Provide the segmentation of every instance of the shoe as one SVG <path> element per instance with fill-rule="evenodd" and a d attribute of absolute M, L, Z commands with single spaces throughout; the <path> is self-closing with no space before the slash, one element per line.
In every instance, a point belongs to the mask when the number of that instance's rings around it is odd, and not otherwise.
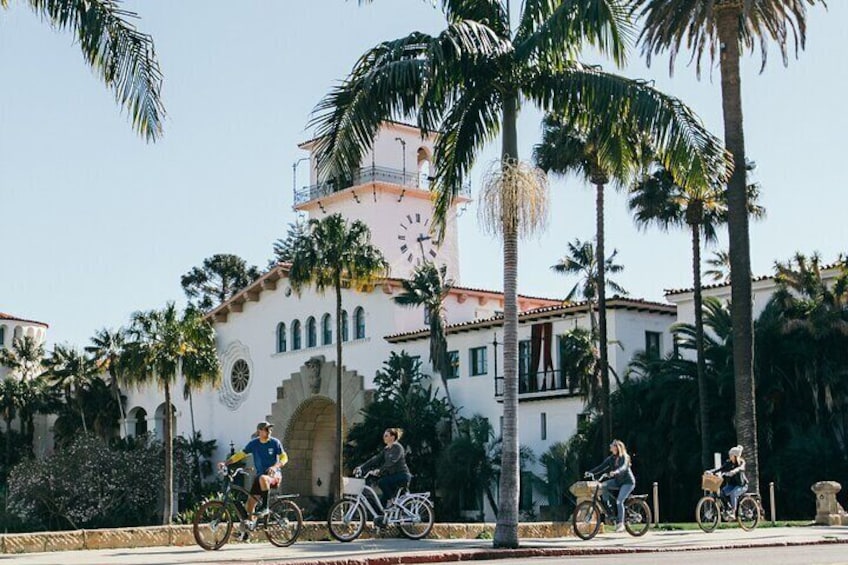
<path fill-rule="evenodd" d="M 625 531 L 625 527 L 624 524 L 618 524 L 615 529 L 616 534 L 617 533 L 620 533 Z"/>
<path fill-rule="evenodd" d="M 241 542 L 247 542 L 249 539 L 249 532 L 247 531 L 243 531 L 237 535 L 237 540 Z"/>
<path fill-rule="evenodd" d="M 383 527 L 385 524 L 385 517 L 382 515 L 380 515 L 375 517 L 374 521 L 374 525 L 377 527 Z"/>

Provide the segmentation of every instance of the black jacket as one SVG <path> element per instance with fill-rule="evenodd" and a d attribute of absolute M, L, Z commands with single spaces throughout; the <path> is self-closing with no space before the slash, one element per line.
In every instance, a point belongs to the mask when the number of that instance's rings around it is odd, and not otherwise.
<path fill-rule="evenodd" d="M 370 459 L 362 465 L 363 472 L 374 468 L 378 468 L 382 477 L 400 473 L 411 474 L 405 460 L 405 448 L 398 442 L 394 442 L 391 446 L 387 446 L 378 454 Z"/>
<path fill-rule="evenodd" d="M 728 458 L 721 467 L 713 470 L 713 472 L 721 472 L 724 476 L 724 484 L 735 487 L 743 486 L 748 484 L 747 478 L 744 472 L 745 468 L 745 461 L 740 458 L 738 463 L 735 464 Z"/>
<path fill-rule="evenodd" d="M 635 477 L 631 469 L 629 458 L 610 455 L 598 466 L 589 472 L 596 475 L 597 474 L 610 471 L 611 479 L 619 487 L 626 484 L 635 484 Z"/>

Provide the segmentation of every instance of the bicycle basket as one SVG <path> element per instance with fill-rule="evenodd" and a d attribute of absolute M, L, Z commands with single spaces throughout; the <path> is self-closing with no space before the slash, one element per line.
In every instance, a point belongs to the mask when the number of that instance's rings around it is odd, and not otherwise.
<path fill-rule="evenodd" d="M 344 494 L 349 495 L 359 495 L 362 491 L 366 483 L 365 479 L 354 478 L 348 477 L 343 477 L 343 486 Z"/>
<path fill-rule="evenodd" d="M 718 493 L 720 489 L 722 482 L 722 477 L 709 473 L 704 473 L 702 476 L 702 489 L 709 492 Z"/>

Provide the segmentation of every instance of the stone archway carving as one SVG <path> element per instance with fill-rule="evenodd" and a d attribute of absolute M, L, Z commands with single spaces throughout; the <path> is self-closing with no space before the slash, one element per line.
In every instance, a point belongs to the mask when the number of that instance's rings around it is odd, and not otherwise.
<path fill-rule="evenodd" d="M 285 490 L 307 496 L 324 496 L 328 494 L 331 477 L 333 459 L 327 459 L 327 441 L 329 436 L 331 443 L 335 436 L 336 367 L 335 361 L 327 362 L 322 355 L 311 358 L 277 388 L 277 400 L 271 407 L 271 413 L 267 418 L 281 432 L 284 446 L 289 456 L 289 463 L 284 469 Z M 373 391 L 365 390 L 363 376 L 343 368 L 342 378 L 343 420 L 342 424 L 345 431 L 352 425 L 363 421 L 362 410 L 371 402 Z M 334 453 L 334 444 L 330 443 L 330 451 Z"/>

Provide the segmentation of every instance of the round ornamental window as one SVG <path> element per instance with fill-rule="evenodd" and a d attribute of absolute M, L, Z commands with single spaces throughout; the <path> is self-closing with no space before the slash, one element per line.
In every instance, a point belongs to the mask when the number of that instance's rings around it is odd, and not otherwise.
<path fill-rule="evenodd" d="M 250 377 L 250 370 L 248 365 L 244 360 L 240 359 L 233 364 L 231 371 L 230 379 L 233 391 L 237 393 L 241 393 L 245 391 L 249 383 Z"/>

